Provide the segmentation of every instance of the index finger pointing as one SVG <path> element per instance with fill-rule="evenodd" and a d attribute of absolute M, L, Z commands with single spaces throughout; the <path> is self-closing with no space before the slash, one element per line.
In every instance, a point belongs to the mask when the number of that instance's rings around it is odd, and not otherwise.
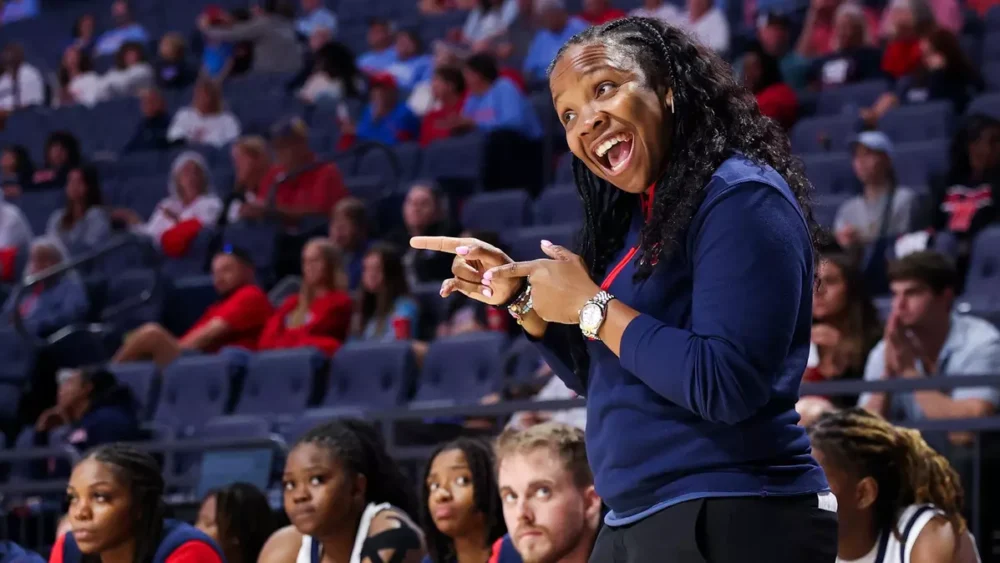
<path fill-rule="evenodd" d="M 410 239 L 410 246 L 415 249 L 422 249 L 457 254 L 456 249 L 461 246 L 470 246 L 479 242 L 473 238 L 450 237 L 440 236 L 415 236 Z"/>

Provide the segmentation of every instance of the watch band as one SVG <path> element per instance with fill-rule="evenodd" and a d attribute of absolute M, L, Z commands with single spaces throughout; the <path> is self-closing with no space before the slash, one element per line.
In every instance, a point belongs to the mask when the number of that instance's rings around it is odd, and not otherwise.
<path fill-rule="evenodd" d="M 531 288 L 531 284 L 526 284 L 523 290 L 513 301 L 507 308 L 508 312 L 517 322 L 520 325 L 524 316 L 528 314 L 533 308 L 533 302 Z"/>
<path fill-rule="evenodd" d="M 591 340 L 598 340 L 598 333 L 606 319 L 608 303 L 616 297 L 604 290 L 602 290 L 588 301 L 581 310 L 581 312 L 590 305 L 596 305 L 601 310 L 601 317 L 599 321 L 592 331 L 588 330 L 583 324 L 581 319 L 580 327 L 582 332 L 585 337 Z"/>

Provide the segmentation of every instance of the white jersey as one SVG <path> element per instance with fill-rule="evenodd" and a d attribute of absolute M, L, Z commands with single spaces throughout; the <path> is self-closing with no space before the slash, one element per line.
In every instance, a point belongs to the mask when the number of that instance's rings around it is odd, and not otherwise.
<path fill-rule="evenodd" d="M 928 522 L 938 515 L 944 517 L 944 513 L 931 504 L 912 505 L 903 510 L 897 522 L 897 529 L 900 535 L 899 539 L 894 532 L 884 532 L 879 538 L 872 550 L 861 558 L 849 560 L 838 557 L 835 563 L 910 563 L 912 550 L 921 532 Z M 977 560 L 980 560 L 977 552 Z"/>
<path fill-rule="evenodd" d="M 349 563 L 361 563 L 361 551 L 368 536 L 371 523 L 376 515 L 383 511 L 393 509 L 393 505 L 386 503 L 378 504 L 372 503 L 367 506 L 362 516 L 355 539 Z M 304 536 L 295 563 L 319 563 L 322 559 L 322 550 L 320 544 L 316 542 L 309 536 Z M 401 519 L 416 530 L 420 529 L 409 518 L 400 511 L 399 514 Z"/>

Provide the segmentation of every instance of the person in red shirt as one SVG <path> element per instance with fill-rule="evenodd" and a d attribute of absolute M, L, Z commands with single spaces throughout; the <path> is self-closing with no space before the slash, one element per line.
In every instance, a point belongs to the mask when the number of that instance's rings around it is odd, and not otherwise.
<path fill-rule="evenodd" d="M 320 161 L 309 146 L 309 131 L 304 121 L 297 117 L 277 123 L 272 130 L 272 146 L 276 163 L 261 182 L 255 200 L 240 207 L 240 218 L 253 220 L 265 218 L 270 212 L 287 226 L 294 227 L 304 218 L 315 215 L 327 216 L 339 200 L 348 195 L 340 170 L 334 163 Z"/>
<path fill-rule="evenodd" d="M 51 551 L 49 563 L 81 563 L 85 560 L 122 561 L 139 561 L 155 563 L 223 563 L 222 551 L 210 537 L 189 524 L 165 518 L 166 507 L 162 498 L 165 486 L 160 466 L 150 454 L 120 442 L 98 447 L 75 465 L 67 487 L 69 532 L 58 537 Z"/>
<path fill-rule="evenodd" d="M 432 94 L 435 100 L 431 110 L 421 119 L 420 142 L 421 146 L 426 146 L 434 141 L 449 137 L 454 127 L 460 120 L 465 98 L 465 81 L 462 71 L 458 68 L 450 66 L 444 66 L 435 70 L 431 83 Z"/>
<path fill-rule="evenodd" d="M 761 114 L 774 120 L 784 128 L 789 129 L 795 122 L 798 116 L 798 101 L 794 90 L 784 82 L 778 59 L 765 51 L 761 45 L 755 42 L 747 51 L 743 60 L 743 77 L 744 85 L 753 93 L 756 98 Z"/>
<path fill-rule="evenodd" d="M 113 364 L 134 361 L 151 360 L 161 367 L 167 365 L 186 352 L 214 353 L 226 346 L 239 346 L 255 351 L 262 330 L 273 309 L 264 291 L 254 283 L 254 265 L 247 252 L 227 245 L 212 261 L 213 284 L 220 297 L 179 340 L 158 323 L 147 323 L 129 335 L 112 360 Z"/>
<path fill-rule="evenodd" d="M 329 239 L 317 238 L 307 243 L 302 252 L 302 285 L 299 293 L 289 296 L 268 320 L 259 341 L 259 350 L 313 346 L 328 355 L 333 355 L 347 337 L 350 327 L 353 303 L 351 297 L 347 292 L 347 277 L 338 252 Z"/>
<path fill-rule="evenodd" d="M 626 13 L 610 5 L 609 0 L 584 0 L 583 5 L 583 10 L 579 16 L 592 25 L 600 25 L 605 23 L 611 21 L 626 17 Z"/>

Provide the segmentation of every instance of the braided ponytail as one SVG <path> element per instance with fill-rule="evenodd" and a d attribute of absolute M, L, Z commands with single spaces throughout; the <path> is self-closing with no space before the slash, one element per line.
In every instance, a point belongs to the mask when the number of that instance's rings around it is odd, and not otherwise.
<path fill-rule="evenodd" d="M 901 503 L 909 500 L 909 504 L 933 504 L 945 513 L 957 534 L 963 533 L 966 529 L 966 523 L 961 514 L 964 502 L 964 491 L 961 485 L 959 476 L 946 458 L 929 446 L 918 431 L 911 429 L 895 428 L 897 436 L 897 453 L 900 457 L 900 466 L 904 468 L 903 473 L 907 480 L 905 491 L 908 498 L 900 498 Z"/>

